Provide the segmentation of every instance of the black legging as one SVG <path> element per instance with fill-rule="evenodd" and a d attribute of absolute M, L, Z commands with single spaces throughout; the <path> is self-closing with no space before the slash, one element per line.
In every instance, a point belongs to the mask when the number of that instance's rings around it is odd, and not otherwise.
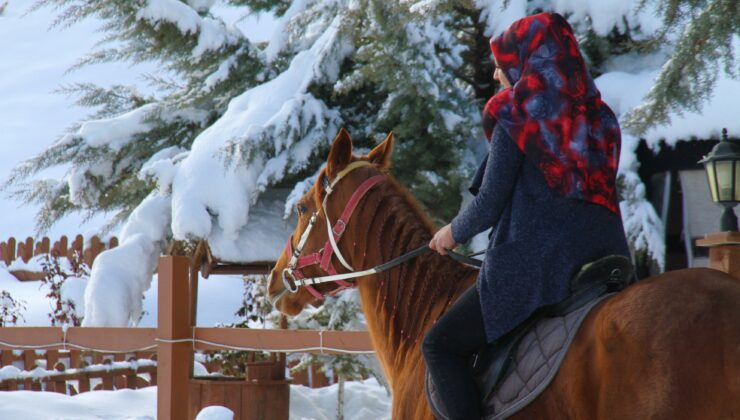
<path fill-rule="evenodd" d="M 458 299 L 427 333 L 422 344 L 422 350 L 429 372 L 448 415 L 451 420 L 463 419 L 467 420 L 480 419 L 479 392 L 469 366 L 469 357 L 487 343 L 477 288 L 474 284 Z"/>

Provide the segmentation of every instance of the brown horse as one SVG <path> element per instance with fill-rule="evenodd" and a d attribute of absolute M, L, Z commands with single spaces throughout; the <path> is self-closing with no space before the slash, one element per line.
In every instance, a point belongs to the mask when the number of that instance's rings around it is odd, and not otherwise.
<path fill-rule="evenodd" d="M 666 273 L 637 283 L 597 306 L 584 321 L 558 373 L 548 388 L 513 418 L 594 419 L 705 419 L 740 418 L 740 280 L 719 271 L 707 269 L 687 269 Z M 392 415 L 394 419 L 433 419 L 424 395 L 425 364 L 419 348 L 425 333 L 465 289 L 474 284 L 478 272 L 431 251 L 386 272 L 356 279 L 371 339 L 393 394 Z M 314 211 L 321 213 L 321 203 L 326 194 L 324 178 L 330 182 L 350 163 L 363 160 L 372 164 L 351 171 L 334 188 L 325 206 L 329 219 L 335 221 L 358 186 L 371 177 L 383 174 L 384 178 L 362 198 L 337 245 L 351 267 L 360 270 L 376 266 L 428 242 L 435 231 L 434 226 L 409 193 L 387 174 L 393 147 L 392 134 L 366 156 L 354 156 L 349 136 L 343 129 L 335 140 L 326 165 L 313 187 L 298 203 L 299 221 L 290 243 L 295 248 Z M 279 259 L 270 280 L 269 295 L 279 310 L 288 315 L 296 315 L 308 304 L 318 305 L 322 302 L 301 286 L 295 293 L 286 293 L 280 274 L 291 258 L 286 251 Z M 327 242 L 327 227 L 322 214 L 306 241 L 303 254 L 318 251 Z M 313 287 L 324 295 L 337 289 L 337 283 L 321 283 Z M 306 276 L 320 276 L 328 274 L 314 266 L 302 270 Z"/>

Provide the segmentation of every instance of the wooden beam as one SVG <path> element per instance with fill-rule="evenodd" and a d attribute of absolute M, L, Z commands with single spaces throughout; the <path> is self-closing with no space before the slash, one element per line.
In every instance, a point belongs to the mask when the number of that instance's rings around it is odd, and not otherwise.
<path fill-rule="evenodd" d="M 268 275 L 274 266 L 274 262 L 256 262 L 258 263 L 240 264 L 234 264 L 230 263 L 226 264 L 221 264 L 217 263 L 209 266 L 204 272 L 210 275 Z M 204 275 L 204 279 L 208 277 Z"/>
<path fill-rule="evenodd" d="M 256 348 L 268 351 L 286 352 L 287 350 L 311 347 L 316 349 L 301 352 L 314 353 L 321 353 L 321 346 L 353 351 L 373 351 L 372 343 L 368 332 L 364 331 L 275 330 L 246 329 L 238 328 L 195 328 L 195 338 L 229 346 Z M 157 344 L 161 347 L 164 343 L 156 342 L 157 330 L 152 328 L 73 327 L 72 327 L 67 332 L 67 342 L 107 351 L 128 351 Z M 11 345 L 0 344 L 0 350 L 10 350 L 27 345 L 44 345 L 63 342 L 64 336 L 61 327 L 0 327 L 0 341 Z M 218 350 L 224 347 L 214 344 L 196 343 L 195 348 L 199 350 Z M 188 332 L 178 337 L 188 339 L 193 337 Z M 63 349 L 62 344 L 49 347 L 47 349 Z M 187 342 L 178 344 L 192 349 L 191 343 Z M 332 350 L 324 349 L 324 353 L 338 353 Z M 160 334 L 160 338 L 169 338 Z M 184 318 L 188 320 L 187 316 L 183 313 Z"/>
<path fill-rule="evenodd" d="M 155 328 L 112 328 L 70 327 L 67 332 L 67 342 L 87 347 L 110 351 L 127 351 L 155 345 L 156 332 Z M 64 334 L 61 327 L 5 327 L 0 329 L 0 350 L 18 349 L 18 346 L 37 346 L 64 342 Z M 64 349 L 63 345 L 59 344 L 51 347 L 44 347 L 48 349 Z"/>
<path fill-rule="evenodd" d="M 312 350 L 299 350 L 300 352 L 313 353 L 327 353 L 335 354 L 342 353 L 329 348 L 353 351 L 373 351 L 372 343 L 368 331 L 329 331 L 307 330 L 273 330 L 218 328 L 195 328 L 195 340 L 201 340 L 228 346 L 259 349 L 267 351 L 289 352 L 292 350 L 310 348 Z M 220 345 L 195 342 L 195 350 L 216 350 L 225 348 Z"/>

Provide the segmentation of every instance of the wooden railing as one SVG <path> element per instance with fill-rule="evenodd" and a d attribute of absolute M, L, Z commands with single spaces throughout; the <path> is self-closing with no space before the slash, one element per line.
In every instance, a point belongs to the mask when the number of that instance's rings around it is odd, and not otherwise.
<path fill-rule="evenodd" d="M 116 247 L 119 239 L 112 237 L 106 244 L 96 236 L 91 237 L 87 246 L 82 235 L 77 235 L 74 240 L 70 243 L 67 237 L 63 236 L 52 244 L 49 238 L 45 237 L 37 241 L 30 237 L 22 241 L 12 237 L 5 241 L 0 243 L 0 261 L 4 261 L 8 267 L 17 259 L 21 259 L 24 263 L 28 263 L 35 256 L 46 254 L 59 257 L 67 257 L 70 261 L 81 258 L 90 268 L 98 255 L 105 250 Z M 41 280 L 45 274 L 39 271 L 22 270 L 11 270 L 11 274 L 22 281 Z"/>
<path fill-rule="evenodd" d="M 127 354 L 119 353 L 112 355 L 84 352 L 77 350 L 27 350 L 23 351 L 3 350 L 0 354 L 0 360 L 2 365 L 0 379 L 0 390 L 11 391 L 16 390 L 49 391 L 72 395 L 92 390 L 136 389 L 156 384 L 156 354 L 152 352 L 138 352 Z"/>
<path fill-rule="evenodd" d="M 197 272 L 193 273 L 190 259 L 186 257 L 167 256 L 160 258 L 158 269 L 158 328 L 26 327 L 12 327 L 0 328 L 0 350 L 22 350 L 27 351 L 46 350 L 46 366 L 59 366 L 55 358 L 69 350 L 70 357 L 74 357 L 72 351 L 90 351 L 102 354 L 132 354 L 156 350 L 157 368 L 151 383 L 157 383 L 157 417 L 163 419 L 179 419 L 192 418 L 199 408 L 211 404 L 225 405 L 238 411 L 243 410 L 243 418 L 261 418 L 272 415 L 287 419 L 288 396 L 284 374 L 281 379 L 265 378 L 285 369 L 285 353 L 374 353 L 368 332 L 362 331 L 273 330 L 193 327 L 194 300 L 190 294 L 197 289 Z M 241 381 L 251 388 L 242 393 L 243 398 L 234 406 L 226 399 L 213 398 L 206 401 L 207 396 L 220 396 L 208 390 L 199 391 L 198 387 L 210 386 L 192 375 L 195 351 L 209 352 L 216 350 L 266 351 L 274 353 L 270 361 L 247 363 L 246 381 Z M 138 386 L 138 371 L 122 370 L 112 375 L 99 376 L 106 386 L 116 386 L 116 376 L 123 386 Z M 35 385 L 31 380 L 30 389 L 46 387 L 59 392 L 69 387 L 62 385 Z M 235 392 L 236 388 L 224 383 L 212 385 L 219 392 Z M 64 383 L 71 377 L 59 374 L 50 381 Z M 88 371 L 73 371 L 71 374 L 87 374 L 90 379 L 98 378 Z M 276 408 L 281 410 L 277 415 Z"/>

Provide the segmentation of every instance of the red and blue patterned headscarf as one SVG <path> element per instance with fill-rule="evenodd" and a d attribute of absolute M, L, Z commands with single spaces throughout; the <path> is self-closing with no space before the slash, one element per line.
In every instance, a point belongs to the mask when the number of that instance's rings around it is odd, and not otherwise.
<path fill-rule="evenodd" d="M 498 64 L 513 86 L 499 92 L 488 101 L 483 112 L 484 131 L 490 142 L 494 124 L 500 124 L 530 160 L 542 171 L 549 186 L 565 196 L 601 205 L 615 213 L 619 213 L 616 194 L 616 175 L 620 150 L 621 135 L 617 119 L 612 111 L 603 101 L 587 69 L 571 27 L 563 17 L 555 13 L 543 13 L 526 17 L 513 23 L 503 34 L 491 40 L 491 49 Z"/>

